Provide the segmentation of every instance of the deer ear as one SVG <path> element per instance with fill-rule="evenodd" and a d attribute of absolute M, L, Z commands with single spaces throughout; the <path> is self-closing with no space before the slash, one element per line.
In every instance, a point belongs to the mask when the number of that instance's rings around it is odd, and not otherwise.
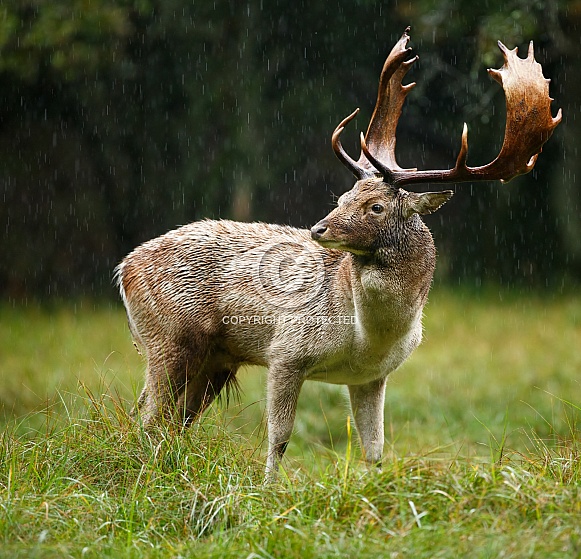
<path fill-rule="evenodd" d="M 448 191 L 419 193 L 409 193 L 409 195 L 405 201 L 404 214 L 407 219 L 414 214 L 424 215 L 433 213 L 437 210 L 452 197 L 454 191 L 446 190 Z"/>

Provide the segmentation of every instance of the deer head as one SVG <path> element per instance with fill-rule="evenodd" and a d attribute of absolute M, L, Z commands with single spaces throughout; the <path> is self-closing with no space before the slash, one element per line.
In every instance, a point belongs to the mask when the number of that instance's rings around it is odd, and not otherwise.
<path fill-rule="evenodd" d="M 361 154 L 357 162 L 345 152 L 339 138 L 345 127 L 358 113 L 358 108 L 337 126 L 332 136 L 332 146 L 338 158 L 359 179 L 353 189 L 339 198 L 338 207 L 310 230 L 314 240 L 327 247 L 343 249 L 358 254 L 372 252 L 379 239 L 372 232 L 378 233 L 390 223 L 408 219 L 415 214 L 427 214 L 436 210 L 452 196 L 452 191 L 419 193 L 404 192 L 400 187 L 409 184 L 499 180 L 506 182 L 518 175 L 531 171 L 543 146 L 561 120 L 562 114 L 560 108 L 556 117 L 552 117 L 550 106 L 552 100 L 548 94 L 549 80 L 544 78 L 541 66 L 535 61 L 532 41 L 526 59 L 517 57 L 517 48 L 509 50 L 499 41 L 499 47 L 504 57 L 504 66 L 498 70 L 488 69 L 489 74 L 502 85 L 505 93 L 507 115 L 504 141 L 498 156 L 489 164 L 478 167 L 467 167 L 468 132 L 466 123 L 463 130 L 460 150 L 454 168 L 446 170 L 430 170 L 404 169 L 397 164 L 395 154 L 397 125 L 406 96 L 416 83 L 402 85 L 402 79 L 419 57 L 408 58 L 411 48 L 407 47 L 409 40 L 408 27 L 387 58 L 381 73 L 377 101 L 365 136 L 361 135 Z M 355 222 L 367 224 L 356 232 L 351 224 Z"/>

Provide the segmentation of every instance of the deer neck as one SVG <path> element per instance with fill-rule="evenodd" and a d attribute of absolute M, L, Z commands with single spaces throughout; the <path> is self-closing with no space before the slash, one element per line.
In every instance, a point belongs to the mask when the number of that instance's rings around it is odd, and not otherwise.
<path fill-rule="evenodd" d="M 350 255 L 350 280 L 357 323 L 366 335 L 384 337 L 388 333 L 396 336 L 408 332 L 411 322 L 421 319 L 421 312 L 425 304 L 435 268 L 435 249 L 431 233 L 418 217 L 411 220 L 398 232 L 382 242 L 373 255 L 369 256 Z"/>

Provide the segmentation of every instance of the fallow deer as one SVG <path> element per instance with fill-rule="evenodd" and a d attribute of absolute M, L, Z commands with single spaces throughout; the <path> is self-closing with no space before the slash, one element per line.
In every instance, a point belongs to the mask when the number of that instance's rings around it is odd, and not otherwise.
<path fill-rule="evenodd" d="M 497 158 L 482 167 L 467 167 L 467 128 L 465 124 L 456 165 L 450 170 L 401 169 L 395 159 L 396 129 L 405 98 L 415 84 L 402 85 L 402 79 L 418 57 L 409 58 L 408 27 L 389 55 L 381 72 L 377 102 L 366 135 L 361 135 L 361 154 L 357 162 L 341 146 L 340 135 L 357 110 L 341 122 L 332 135 L 332 146 L 339 159 L 358 178 L 353 188 L 339 198 L 337 207 L 309 231 L 278 225 L 205 220 L 180 227 L 138 247 L 124 259 L 115 272 L 132 334 L 147 359 L 146 383 L 137 403 L 137 413 L 147 429 L 164 418 L 189 422 L 197 418 L 223 389 L 231 386 L 242 363 L 267 367 L 267 422 L 268 434 L 267 477 L 274 476 L 292 433 L 298 394 L 306 379 L 348 386 L 353 415 L 366 461 L 380 464 L 384 440 L 383 412 L 386 377 L 406 360 L 422 339 L 422 314 L 436 265 L 433 238 L 419 216 L 434 212 L 452 196 L 452 191 L 417 193 L 400 188 L 409 184 L 511 179 L 532 169 L 543 146 L 561 119 L 561 110 L 553 119 L 547 81 L 534 57 L 532 42 L 525 60 L 498 42 L 505 60 L 502 69 L 488 71 L 505 89 L 507 114 L 504 142 Z"/>

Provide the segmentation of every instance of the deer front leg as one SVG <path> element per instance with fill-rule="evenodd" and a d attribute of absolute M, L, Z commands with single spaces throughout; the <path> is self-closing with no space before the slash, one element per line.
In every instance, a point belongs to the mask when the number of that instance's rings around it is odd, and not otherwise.
<path fill-rule="evenodd" d="M 386 378 L 362 385 L 349 385 L 350 398 L 353 416 L 363 449 L 365 459 L 368 464 L 380 466 L 381 462 L 384 442 L 384 402 Z"/>
<path fill-rule="evenodd" d="M 271 367 L 268 372 L 267 389 L 267 417 L 268 439 L 268 454 L 266 468 L 266 480 L 271 481 L 276 479 L 280 462 L 283 456 L 292 433 L 299 393 L 303 382 L 303 377 L 299 372 L 281 367 Z"/>

